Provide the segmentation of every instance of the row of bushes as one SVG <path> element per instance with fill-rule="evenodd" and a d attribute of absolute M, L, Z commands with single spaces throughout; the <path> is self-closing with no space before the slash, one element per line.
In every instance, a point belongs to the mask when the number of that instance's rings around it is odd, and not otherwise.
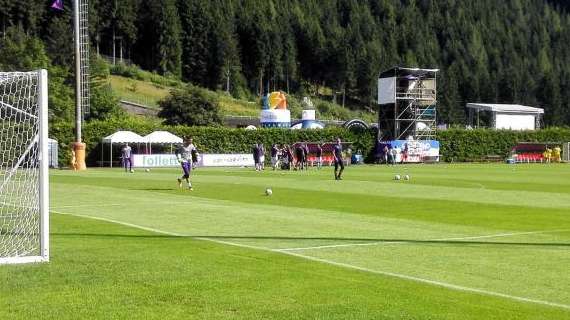
<path fill-rule="evenodd" d="M 455 129 L 439 131 L 436 139 L 440 141 L 440 153 L 442 161 L 452 162 L 453 161 L 477 161 L 488 156 L 497 156 L 504 157 L 508 156 L 510 150 L 517 144 L 521 142 L 534 142 L 549 143 L 554 145 L 566 142 L 570 142 L 570 128 L 549 128 L 535 131 L 519 131 L 501 130 L 481 129 L 473 130 Z"/>
<path fill-rule="evenodd" d="M 352 149 L 365 155 L 365 159 L 369 161 L 373 160 L 375 151 L 376 132 L 374 130 L 352 131 L 342 128 L 335 127 L 322 130 L 293 130 L 271 129 L 248 130 L 219 127 L 202 127 L 168 126 L 161 124 L 158 120 L 142 118 L 122 118 L 103 121 L 93 121 L 86 123 L 83 128 L 83 140 L 87 145 L 88 154 L 87 159 L 88 165 L 96 165 L 97 161 L 101 159 L 101 150 L 100 143 L 102 138 L 119 130 L 130 130 L 139 134 L 144 135 L 156 130 L 167 130 L 179 136 L 193 136 L 199 150 L 211 153 L 228 153 L 250 152 L 252 145 L 258 142 L 268 146 L 274 143 L 289 144 L 300 141 L 332 141 L 337 137 L 352 143 Z M 536 142 L 559 143 L 570 141 L 570 128 L 551 128 L 537 131 L 525 131 L 521 132 L 483 129 L 473 130 L 452 129 L 438 132 L 437 137 L 441 146 L 440 153 L 442 161 L 476 161 L 490 155 L 507 156 L 511 148 L 519 142 Z M 74 130 L 71 123 L 55 123 L 50 126 L 50 136 L 60 142 L 60 163 L 65 164 L 70 154 L 69 143 L 74 140 Z"/>
<path fill-rule="evenodd" d="M 82 132 L 83 141 L 87 146 L 87 164 L 91 166 L 96 165 L 101 158 L 101 139 L 119 130 L 130 130 L 143 136 L 156 130 L 167 130 L 180 137 L 191 136 L 200 151 L 206 153 L 239 153 L 250 152 L 254 143 L 262 143 L 267 147 L 274 143 L 283 144 L 290 144 L 301 141 L 334 141 L 338 136 L 344 141 L 350 142 L 354 151 L 360 151 L 366 154 L 373 154 L 375 132 L 369 131 L 353 132 L 340 127 L 329 128 L 322 130 L 296 130 L 266 129 L 250 130 L 219 127 L 203 127 L 167 126 L 154 119 L 138 118 L 128 118 L 124 119 L 115 119 L 103 121 L 92 121 L 84 124 Z M 71 123 L 57 123 L 50 126 L 50 137 L 59 141 L 60 165 L 66 165 L 70 155 L 70 144 L 74 139 L 74 130 Z"/>

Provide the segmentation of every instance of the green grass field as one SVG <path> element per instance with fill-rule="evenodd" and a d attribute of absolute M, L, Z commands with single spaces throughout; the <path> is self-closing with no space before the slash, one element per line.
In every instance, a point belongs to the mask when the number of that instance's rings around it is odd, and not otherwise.
<path fill-rule="evenodd" d="M 237 319 L 570 319 L 570 167 L 566 165 L 531 165 L 441 164 L 437 165 L 347 167 L 343 181 L 334 181 L 331 168 L 301 172 L 266 171 L 259 173 L 249 169 L 199 169 L 194 172 L 194 192 L 177 188 L 178 169 L 162 169 L 128 174 L 119 170 L 93 169 L 83 173 L 51 171 L 51 263 L 0 267 L 0 319 Z M 411 181 L 392 181 L 394 174 L 411 175 Z M 274 191 L 270 198 L 263 193 L 268 186 Z"/>

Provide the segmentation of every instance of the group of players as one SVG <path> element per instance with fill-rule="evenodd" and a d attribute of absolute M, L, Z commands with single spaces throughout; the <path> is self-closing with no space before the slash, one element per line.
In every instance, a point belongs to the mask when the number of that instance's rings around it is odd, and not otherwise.
<path fill-rule="evenodd" d="M 280 167 L 285 170 L 307 170 L 309 161 L 308 160 L 310 153 L 309 147 L 307 143 L 299 143 L 292 146 L 285 144 L 281 147 L 277 144 L 274 144 L 271 149 L 271 163 L 273 170 L 275 170 Z M 324 144 L 316 144 L 315 149 L 316 165 L 319 170 L 322 166 L 322 157 Z"/>
<path fill-rule="evenodd" d="M 275 171 L 282 161 L 287 164 L 286 168 L 290 170 L 293 165 L 298 170 L 306 170 L 308 167 L 308 161 L 309 149 L 307 143 L 300 143 L 295 146 L 294 153 L 290 146 L 285 145 L 281 148 L 275 143 L 271 149 L 271 159 L 272 167 Z M 198 160 L 198 153 L 192 138 L 186 138 L 182 146 L 176 150 L 176 157 L 181 166 L 183 174 L 177 178 L 178 186 L 182 189 L 185 181 L 190 192 L 194 189 L 191 180 L 191 174 Z M 334 175 L 336 180 L 342 180 L 342 174 L 344 170 L 344 165 L 342 153 L 342 143 L 339 137 L 333 147 L 333 156 L 335 168 Z M 253 150 L 256 170 L 263 170 L 264 156 L 265 152 L 262 144 L 256 144 Z M 122 150 L 123 164 L 126 170 L 132 171 L 131 152 L 131 148 L 126 144 Z M 322 151 L 323 144 L 317 144 L 315 153 L 318 168 L 322 167 Z"/>
<path fill-rule="evenodd" d="M 285 170 L 308 170 L 309 156 L 311 152 L 307 143 L 302 143 L 298 143 L 292 146 L 285 144 L 281 147 L 277 144 L 273 144 L 270 151 L 272 169 L 276 170 L 280 167 Z M 339 137 L 333 147 L 333 161 L 335 165 L 335 180 L 342 180 L 342 173 L 344 169 L 344 163 L 342 155 L 342 143 Z M 254 144 L 253 151 L 253 155 L 256 171 L 260 171 L 264 169 L 265 150 L 262 144 Z M 324 143 L 320 143 L 313 146 L 313 152 L 317 169 L 321 169 L 323 162 L 323 151 Z"/>

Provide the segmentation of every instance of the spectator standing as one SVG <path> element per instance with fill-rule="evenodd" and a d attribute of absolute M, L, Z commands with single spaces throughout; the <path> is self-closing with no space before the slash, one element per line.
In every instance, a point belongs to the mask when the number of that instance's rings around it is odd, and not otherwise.
<path fill-rule="evenodd" d="M 125 172 L 132 172 L 132 163 L 131 158 L 132 150 L 130 146 L 126 143 L 121 150 L 121 156 L 122 164 L 125 170 Z"/>

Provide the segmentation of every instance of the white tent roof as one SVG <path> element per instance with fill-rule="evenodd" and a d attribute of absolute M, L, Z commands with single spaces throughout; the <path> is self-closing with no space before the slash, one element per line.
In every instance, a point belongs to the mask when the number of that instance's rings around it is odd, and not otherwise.
<path fill-rule="evenodd" d="M 157 144 L 175 144 L 182 143 L 183 139 L 167 131 L 155 131 L 142 138 L 148 143 Z"/>
<path fill-rule="evenodd" d="M 118 131 L 113 134 L 103 138 L 102 141 L 105 143 L 143 143 L 145 142 L 144 138 L 137 134 L 131 131 Z"/>
<path fill-rule="evenodd" d="M 513 104 L 496 104 L 474 103 L 468 103 L 466 108 L 470 108 L 478 110 L 489 111 L 503 113 L 513 113 L 534 114 L 543 114 L 545 109 Z"/>

